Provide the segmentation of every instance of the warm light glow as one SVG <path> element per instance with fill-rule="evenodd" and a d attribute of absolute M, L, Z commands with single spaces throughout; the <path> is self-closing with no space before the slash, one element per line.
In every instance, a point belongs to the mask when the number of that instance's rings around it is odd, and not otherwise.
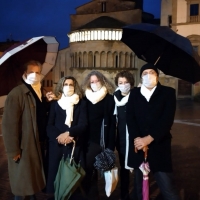
<path fill-rule="evenodd" d="M 68 34 L 70 42 L 70 43 L 73 42 L 85 41 L 94 40 L 112 40 L 116 41 L 117 40 L 121 40 L 122 34 L 122 29 L 104 29 L 98 30 L 100 29 L 95 29 L 93 30 L 89 30 L 75 31 L 69 34 Z"/>

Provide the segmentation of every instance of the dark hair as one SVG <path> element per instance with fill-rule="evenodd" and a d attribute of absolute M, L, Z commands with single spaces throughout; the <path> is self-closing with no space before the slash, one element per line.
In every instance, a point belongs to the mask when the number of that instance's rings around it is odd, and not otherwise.
<path fill-rule="evenodd" d="M 23 67 L 24 71 L 27 71 L 29 65 L 32 65 L 40 67 L 40 68 L 42 72 L 42 65 L 39 61 L 33 60 L 32 60 L 28 61 L 28 62 L 24 64 L 24 69 Z"/>
<path fill-rule="evenodd" d="M 90 84 L 90 80 L 91 76 L 96 76 L 100 82 L 102 86 L 105 86 L 109 94 L 113 94 L 114 89 L 114 85 L 100 72 L 95 70 L 93 71 L 92 71 L 88 74 L 83 82 L 82 87 L 84 91 L 87 89 L 91 89 Z"/>
<path fill-rule="evenodd" d="M 122 77 L 126 78 L 129 83 L 130 83 L 132 89 L 132 87 L 134 87 L 135 80 L 134 79 L 133 75 L 128 71 L 125 70 L 120 72 L 116 75 L 115 79 L 115 83 L 117 87 L 118 85 L 118 80 L 121 76 Z"/>
<path fill-rule="evenodd" d="M 55 96 L 59 99 L 61 96 L 63 92 L 63 89 L 64 83 L 67 79 L 71 79 L 73 81 L 74 85 L 74 94 L 75 92 L 78 96 L 79 95 L 80 100 L 83 96 L 82 90 L 81 89 L 77 81 L 74 77 L 70 76 L 65 76 L 67 77 L 62 77 L 58 82 L 55 89 Z"/>

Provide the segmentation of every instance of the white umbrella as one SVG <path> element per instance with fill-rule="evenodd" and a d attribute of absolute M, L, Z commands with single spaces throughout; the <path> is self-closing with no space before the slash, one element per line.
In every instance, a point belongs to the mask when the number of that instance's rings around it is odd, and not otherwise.
<path fill-rule="evenodd" d="M 18 85 L 21 80 L 22 75 L 24 71 L 23 65 L 27 62 L 31 60 L 36 60 L 42 63 L 42 80 L 46 74 L 54 67 L 56 61 L 58 50 L 59 43 L 56 41 L 55 37 L 49 36 L 41 36 L 39 37 L 35 37 L 30 39 L 23 42 L 18 43 L 12 46 L 4 52 L 4 53 L 0 58 L 0 108 L 4 106 L 4 101 L 5 103 L 6 96 L 14 87 Z"/>

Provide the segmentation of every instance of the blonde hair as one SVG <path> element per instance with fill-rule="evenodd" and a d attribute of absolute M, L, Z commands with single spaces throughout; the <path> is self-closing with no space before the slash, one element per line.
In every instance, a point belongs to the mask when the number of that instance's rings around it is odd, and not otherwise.
<path fill-rule="evenodd" d="M 105 86 L 109 94 L 113 94 L 114 90 L 114 85 L 100 72 L 95 70 L 93 71 L 92 71 L 87 75 L 82 84 L 82 88 L 85 92 L 86 89 L 91 89 L 90 84 L 90 80 L 91 76 L 96 76 L 100 82 L 102 86 Z"/>
<path fill-rule="evenodd" d="M 80 100 L 83 96 L 83 94 L 81 89 L 78 83 L 74 77 L 70 76 L 65 76 L 67 77 L 62 77 L 58 82 L 56 86 L 55 91 L 54 93 L 56 97 L 55 99 L 60 99 L 63 92 L 63 89 L 64 83 L 67 79 L 71 79 L 73 81 L 74 87 L 74 93 L 75 93 L 79 96 Z"/>

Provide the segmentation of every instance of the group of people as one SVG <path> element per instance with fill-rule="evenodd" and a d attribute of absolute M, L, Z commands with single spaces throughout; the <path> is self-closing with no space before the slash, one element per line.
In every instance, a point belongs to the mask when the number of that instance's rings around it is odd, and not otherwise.
<path fill-rule="evenodd" d="M 143 176 L 139 167 L 144 159 L 143 149 L 148 146 L 148 155 L 147 159 L 156 181 L 165 200 L 178 200 L 179 196 L 174 186 L 172 171 L 171 150 L 171 138 L 170 130 L 173 123 L 176 106 L 176 101 L 175 90 L 171 88 L 163 86 L 158 82 L 159 73 L 156 67 L 151 64 L 145 64 L 140 71 L 140 75 L 142 83 L 140 87 L 134 87 L 134 76 L 128 71 L 122 71 L 117 74 L 115 78 L 116 90 L 113 85 L 103 74 L 98 71 L 91 71 L 87 76 L 81 86 L 79 84 L 74 77 L 70 76 L 62 77 L 57 84 L 54 93 L 50 92 L 46 94 L 46 100 L 42 93 L 40 81 L 41 65 L 38 61 L 31 61 L 25 64 L 24 73 L 22 77 L 22 84 L 16 87 L 8 94 L 5 105 L 2 122 L 2 130 L 4 142 L 8 158 L 8 167 L 10 183 L 12 192 L 15 196 L 15 200 L 31 200 L 36 199 L 35 194 L 42 190 L 49 194 L 54 194 L 54 183 L 58 169 L 59 163 L 63 156 L 67 157 L 72 154 L 73 141 L 77 141 L 74 153 L 74 159 L 76 163 L 80 162 L 86 173 L 82 186 L 87 198 L 92 200 L 99 199 L 98 190 L 98 179 L 97 172 L 94 168 L 95 158 L 102 150 L 102 129 L 105 146 L 111 150 L 117 149 L 119 158 L 120 168 L 120 179 L 121 199 L 126 200 L 130 199 L 129 193 L 130 171 L 134 173 L 134 197 L 138 200 L 142 200 L 142 186 Z M 48 144 L 45 143 L 48 137 Z"/>

